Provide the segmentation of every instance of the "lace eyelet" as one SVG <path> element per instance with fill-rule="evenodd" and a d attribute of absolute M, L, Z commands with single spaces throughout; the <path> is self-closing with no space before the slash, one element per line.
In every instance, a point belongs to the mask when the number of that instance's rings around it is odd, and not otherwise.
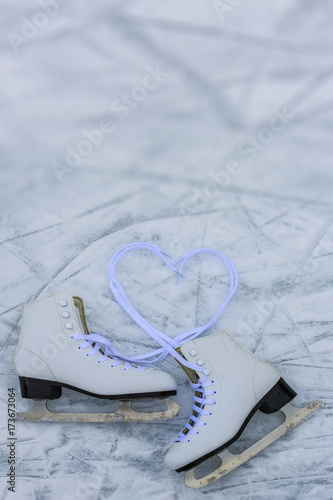
<path fill-rule="evenodd" d="M 109 366 L 112 368 L 115 366 L 112 364 Z"/>
<path fill-rule="evenodd" d="M 80 345 L 79 347 L 78 345 L 77 349 L 81 349 Z"/>
<path fill-rule="evenodd" d="M 210 412 L 209 415 L 212 416 L 212 412 Z"/>
<path fill-rule="evenodd" d="M 73 336 L 70 336 L 71 339 L 73 339 Z"/>
<path fill-rule="evenodd" d="M 189 440 L 188 438 L 187 443 L 190 443 L 190 439 Z"/>
<path fill-rule="evenodd" d="M 214 391 L 214 394 L 217 394 L 217 391 Z"/>
<path fill-rule="evenodd" d="M 204 426 L 208 425 L 206 424 L 208 423 L 204 422 Z"/>
<path fill-rule="evenodd" d="M 86 356 L 89 357 L 89 355 L 90 354 L 86 353 Z"/>
<path fill-rule="evenodd" d="M 199 432 L 198 430 L 196 434 L 197 434 L 198 436 Z"/>
<path fill-rule="evenodd" d="M 97 362 L 98 363 L 100 364 L 101 363 L 98 359 Z"/>

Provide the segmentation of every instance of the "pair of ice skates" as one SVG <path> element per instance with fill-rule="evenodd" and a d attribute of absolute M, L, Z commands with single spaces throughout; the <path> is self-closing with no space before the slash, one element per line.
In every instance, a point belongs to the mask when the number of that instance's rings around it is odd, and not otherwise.
<path fill-rule="evenodd" d="M 35 406 L 32 412 L 17 414 L 20 420 L 75 422 L 147 421 L 173 417 L 179 412 L 179 406 L 170 399 L 165 399 L 167 411 L 152 413 L 138 413 L 131 408 L 129 400 L 145 398 L 168 398 L 176 394 L 176 382 L 170 374 L 151 368 L 131 364 L 115 356 L 110 342 L 100 335 L 89 333 L 82 299 L 66 293 L 59 293 L 36 301 L 23 307 L 21 336 L 14 360 L 15 369 L 19 377 L 22 397 L 35 400 Z M 321 402 L 316 401 L 304 408 L 295 408 L 289 403 L 297 394 L 283 379 L 274 367 L 250 354 L 227 333 L 223 332 L 187 342 L 177 349 L 182 367 L 189 378 L 194 392 L 193 413 L 165 457 L 166 464 L 177 472 L 186 471 L 185 484 L 195 489 L 208 484 L 234 469 L 270 444 L 306 418 L 321 406 Z M 118 412 L 106 414 L 52 413 L 44 401 L 60 398 L 63 386 L 98 398 L 120 400 Z M 272 413 L 281 410 L 287 416 L 284 423 L 240 455 L 234 455 L 226 449 L 238 439 L 251 418 L 258 409 L 265 413 Z M 218 454 L 223 464 L 212 473 L 202 479 L 196 479 L 194 472 L 198 464 Z M 187 366 L 197 366 L 195 370 Z"/>

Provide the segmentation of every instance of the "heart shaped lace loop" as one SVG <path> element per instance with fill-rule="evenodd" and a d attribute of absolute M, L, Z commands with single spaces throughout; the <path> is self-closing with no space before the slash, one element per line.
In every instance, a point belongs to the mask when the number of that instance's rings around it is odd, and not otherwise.
<path fill-rule="evenodd" d="M 180 356 L 175 349 L 184 343 L 194 339 L 206 330 L 213 326 L 237 289 L 238 279 L 237 271 L 229 259 L 222 253 L 217 250 L 209 248 L 202 248 L 191 250 L 186 253 L 179 259 L 172 263 L 168 260 L 171 256 L 156 246 L 148 243 L 139 242 L 127 245 L 122 248 L 117 252 L 109 263 L 108 274 L 111 289 L 114 296 L 120 305 L 129 316 L 161 346 L 159 349 L 140 355 L 129 357 L 122 354 L 113 347 L 113 351 L 115 355 L 127 361 L 136 362 L 154 363 L 165 358 L 169 353 L 184 365 L 193 369 L 193 365 Z M 128 298 L 125 291 L 120 282 L 117 275 L 117 268 L 120 262 L 128 252 L 141 249 L 148 250 L 159 256 L 171 271 L 178 274 L 177 286 L 181 277 L 185 278 L 182 272 L 184 266 L 189 259 L 201 253 L 207 252 L 217 255 L 225 264 L 228 271 L 230 282 L 230 287 L 228 295 L 217 311 L 208 323 L 183 332 L 174 338 L 171 338 L 151 325 L 134 307 Z M 202 367 L 196 366 L 197 371 L 204 371 Z M 179 269 L 174 267 L 181 262 Z"/>

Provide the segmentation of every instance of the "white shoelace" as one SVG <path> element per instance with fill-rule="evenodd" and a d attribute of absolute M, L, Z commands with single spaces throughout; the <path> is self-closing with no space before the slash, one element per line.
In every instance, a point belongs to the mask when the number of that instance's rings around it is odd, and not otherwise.
<path fill-rule="evenodd" d="M 128 315 L 162 347 L 153 351 L 140 355 L 131 357 L 123 355 L 118 350 L 114 349 L 115 354 L 123 359 L 132 362 L 138 361 L 148 363 L 154 363 L 163 359 L 170 353 L 174 357 L 183 365 L 201 372 L 205 371 L 199 367 L 188 362 L 174 350 L 186 342 L 196 338 L 202 333 L 213 326 L 237 289 L 238 279 L 237 272 L 230 260 L 222 253 L 214 249 L 204 248 L 192 250 L 183 255 L 180 259 L 171 264 L 166 257 L 173 258 L 161 250 L 156 246 L 146 243 L 134 243 L 121 248 L 114 256 L 109 264 L 108 271 L 110 286 L 114 296 L 120 305 Z M 159 256 L 164 262 L 170 270 L 178 274 L 177 286 L 181 277 L 185 278 L 182 272 L 184 266 L 188 260 L 196 255 L 206 252 L 213 253 L 222 259 L 226 266 L 228 271 L 230 282 L 230 287 L 229 294 L 220 307 L 208 323 L 183 332 L 173 338 L 170 337 L 151 325 L 143 316 L 138 313 L 128 298 L 117 276 L 117 268 L 120 262 L 128 252 L 139 249 L 149 250 Z M 179 268 L 173 267 L 180 262 L 182 262 Z"/>
<path fill-rule="evenodd" d="M 211 248 L 203 248 L 191 250 L 186 253 L 179 259 L 171 264 L 167 258 L 173 259 L 170 255 L 164 252 L 156 246 L 146 243 L 133 243 L 122 248 L 117 252 L 109 263 L 108 272 L 110 286 L 114 296 L 120 305 L 129 316 L 162 347 L 141 355 L 129 357 L 122 354 L 114 348 L 111 349 L 115 355 L 129 362 L 137 362 L 154 363 L 165 358 L 169 353 L 182 364 L 198 372 L 204 373 L 204 369 L 185 360 L 175 349 L 184 343 L 194 339 L 202 333 L 213 326 L 237 289 L 238 279 L 237 271 L 231 262 L 223 253 Z M 120 262 L 128 252 L 140 249 L 152 252 L 161 258 L 170 270 L 178 274 L 177 286 L 181 277 L 185 278 L 182 272 L 184 266 L 189 259 L 201 253 L 211 253 L 220 257 L 227 267 L 230 281 L 230 289 L 227 297 L 208 323 L 183 332 L 172 338 L 152 326 L 134 307 L 128 298 L 117 276 L 117 268 Z M 201 392 L 203 397 L 193 396 L 194 403 L 192 407 L 193 412 L 186 426 L 188 433 L 180 432 L 175 441 L 189 442 L 187 435 L 199 433 L 193 427 L 205 425 L 207 423 L 199 420 L 201 416 L 210 415 L 209 411 L 204 409 L 205 405 L 215 404 L 215 400 L 206 397 L 215 394 L 214 390 L 205 390 L 215 382 L 208 379 L 208 375 L 203 375 L 195 385 L 191 383 L 191 387 L 197 392 Z M 179 270 L 174 266 L 180 263 Z"/>
<path fill-rule="evenodd" d="M 130 364 L 130 363 L 126 361 L 120 360 L 115 356 L 115 349 L 109 340 L 99 334 L 93 333 L 88 335 L 84 334 L 80 334 L 72 335 L 71 338 L 75 340 L 84 340 L 79 346 L 78 344 L 78 349 L 82 349 L 91 348 L 86 354 L 88 357 L 99 354 L 98 363 L 102 363 L 108 360 L 110 361 L 110 355 L 112 358 L 112 362 L 110 366 L 115 367 L 120 364 L 124 365 L 124 370 L 126 371 L 131 369 L 136 368 L 139 373 L 143 371 L 147 368 L 143 366 Z M 104 347 L 102 349 L 101 343 Z M 101 349 L 102 350 L 104 354 L 101 353 Z"/>
<path fill-rule="evenodd" d="M 199 434 L 199 431 L 194 429 L 196 425 L 197 426 L 205 426 L 206 422 L 199 420 L 202 416 L 208 416 L 212 413 L 205 409 L 205 405 L 214 405 L 216 404 L 215 400 L 206 397 L 217 393 L 213 390 L 206 391 L 206 389 L 214 384 L 214 380 L 208 380 L 208 375 L 199 379 L 197 383 L 189 383 L 194 391 L 202 393 L 202 397 L 199 397 L 194 394 L 193 399 L 194 403 L 192 406 L 193 413 L 192 414 L 184 429 L 178 435 L 174 440 L 175 442 L 180 441 L 185 442 L 189 442 L 188 435 L 194 435 Z M 182 432 L 186 429 L 188 430 L 186 433 Z"/>

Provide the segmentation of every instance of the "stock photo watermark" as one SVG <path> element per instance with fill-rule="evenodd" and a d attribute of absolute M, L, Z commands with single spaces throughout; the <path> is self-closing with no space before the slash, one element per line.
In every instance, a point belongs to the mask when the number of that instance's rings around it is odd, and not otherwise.
<path fill-rule="evenodd" d="M 256 136 L 249 136 L 238 144 L 237 151 L 241 156 L 246 156 L 246 162 L 251 162 L 256 159 L 258 152 L 264 151 L 268 145 L 272 143 L 277 134 L 279 134 L 285 130 L 290 123 L 295 117 L 295 115 L 288 112 L 285 104 L 281 109 L 275 108 L 272 109 L 273 114 L 265 127 L 260 128 Z"/>
<path fill-rule="evenodd" d="M 8 451 L 8 460 L 9 472 L 7 473 L 7 477 L 8 491 L 15 492 L 16 484 L 16 445 L 17 441 L 16 432 L 16 399 L 15 388 L 8 388 L 8 397 L 7 401 L 8 411 L 8 435 L 7 439 L 8 441 L 7 445 Z"/>
<path fill-rule="evenodd" d="M 34 38 L 40 33 L 40 31 L 48 25 L 50 20 L 58 15 L 62 6 L 69 4 L 71 0 L 39 0 L 37 3 L 42 10 L 37 10 L 30 18 L 26 17 L 22 17 L 21 20 L 22 21 L 19 33 L 12 31 L 8 32 L 6 36 L 15 54 L 18 54 L 21 50 L 24 47 Z"/>
<path fill-rule="evenodd" d="M 51 165 L 56 175 L 59 182 L 62 183 L 64 174 L 71 173 L 82 164 L 82 161 L 93 153 L 94 149 L 100 146 L 103 142 L 105 136 L 113 133 L 116 129 L 116 122 L 114 114 L 121 122 L 128 118 L 132 111 L 136 109 L 140 104 L 148 98 L 149 93 L 157 89 L 169 74 L 161 70 L 159 64 L 154 67 L 146 66 L 146 73 L 142 79 L 140 84 L 133 87 L 129 93 L 123 94 L 117 99 L 113 100 L 110 107 L 112 113 L 112 117 L 108 116 L 101 119 L 97 126 L 90 130 L 82 129 L 81 133 L 84 138 L 78 142 L 75 146 L 70 145 L 66 145 L 65 162 L 53 161 Z"/>
<path fill-rule="evenodd" d="M 280 306 L 286 303 L 287 298 L 285 295 L 280 298 L 275 298 L 273 301 L 267 298 L 253 303 L 253 306 L 250 314 L 243 319 L 239 320 L 237 330 L 240 334 L 252 334 L 259 328 L 262 326 L 272 313 L 275 306 L 280 305 Z M 292 282 L 294 284 L 298 284 L 302 278 L 317 271 L 319 267 L 318 258 L 323 262 L 327 261 L 333 252 L 333 240 L 327 235 L 321 239 L 311 256 L 299 271 L 297 265 L 289 266 L 290 272 L 295 272 L 296 275 Z"/>
<path fill-rule="evenodd" d="M 243 170 L 242 162 L 250 163 L 254 161 L 260 153 L 266 149 L 274 140 L 276 136 L 286 130 L 290 123 L 296 116 L 288 111 L 286 105 L 279 108 L 273 108 L 272 115 L 267 121 L 266 126 L 261 127 L 255 135 L 251 135 L 239 142 L 236 149 L 238 154 L 237 159 L 228 162 L 225 167 L 218 171 L 211 171 L 209 174 L 211 181 L 207 182 L 202 189 L 193 188 L 191 193 L 186 200 L 181 203 L 180 208 L 182 214 L 190 213 L 194 211 L 199 212 L 205 209 L 209 206 L 211 200 L 221 194 L 224 188 L 230 184 L 233 178 L 241 174 Z"/>
<path fill-rule="evenodd" d="M 192 190 L 191 198 L 187 202 L 183 202 L 180 206 L 182 213 L 190 213 L 193 209 L 198 212 L 207 208 L 211 200 L 219 196 L 224 188 L 229 185 L 232 178 L 241 174 L 242 168 L 238 161 L 229 161 L 224 168 L 218 171 L 211 171 L 209 175 L 212 181 L 206 183 L 202 189 L 194 188 Z"/>
<path fill-rule="evenodd" d="M 43 345 L 42 350 L 42 357 L 35 355 L 33 355 L 28 365 L 22 364 L 22 372 L 31 374 L 29 373 L 33 372 L 37 379 L 41 371 L 47 367 L 48 362 L 58 357 L 65 348 L 68 347 L 68 343 L 66 339 L 63 334 L 63 331 L 59 331 L 55 333 L 50 332 L 46 335 L 49 341 Z"/>

